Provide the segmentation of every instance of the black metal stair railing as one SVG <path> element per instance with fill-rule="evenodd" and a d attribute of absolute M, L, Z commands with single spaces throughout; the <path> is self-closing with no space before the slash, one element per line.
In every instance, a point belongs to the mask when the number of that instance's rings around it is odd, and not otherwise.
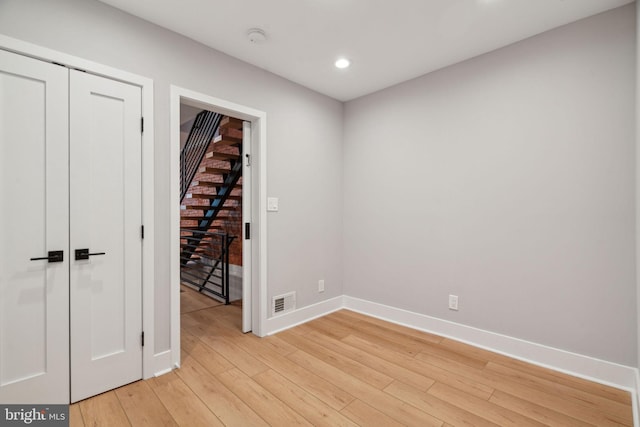
<path fill-rule="evenodd" d="M 196 117 L 184 147 L 181 151 L 180 160 L 180 201 L 182 202 L 197 171 L 210 143 L 217 131 L 223 115 L 209 111 L 203 110 Z"/>
<path fill-rule="evenodd" d="M 183 249 L 181 256 L 189 252 L 189 258 L 181 260 L 181 282 L 195 286 L 199 292 L 206 292 L 224 300 L 225 304 L 229 304 L 229 248 L 235 237 L 226 233 L 202 231 L 189 229 L 181 229 L 181 245 Z M 184 249 L 190 246 L 191 250 L 186 253 Z"/>

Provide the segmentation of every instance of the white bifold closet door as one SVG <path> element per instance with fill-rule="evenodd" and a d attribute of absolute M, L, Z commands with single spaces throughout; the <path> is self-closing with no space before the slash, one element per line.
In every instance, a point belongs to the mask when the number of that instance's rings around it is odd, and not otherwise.
<path fill-rule="evenodd" d="M 0 50 L 0 402 L 4 404 L 17 403 L 69 403 L 69 324 L 68 179 L 68 72 L 65 68 L 13 54 Z M 50 252 L 63 251 L 61 263 L 52 254 L 52 263 L 45 259 L 30 260 L 47 257 Z"/>
<path fill-rule="evenodd" d="M 0 403 L 63 403 L 74 402 L 142 378 L 141 228 L 141 91 L 139 87 L 9 53 L 0 50 Z"/>
<path fill-rule="evenodd" d="M 142 288 L 141 255 L 141 88 L 78 71 L 70 70 L 70 231 L 71 271 L 70 275 L 71 401 L 76 401 L 142 378 Z M 77 259 L 76 253 L 79 249 L 89 253 L 88 259 Z"/>

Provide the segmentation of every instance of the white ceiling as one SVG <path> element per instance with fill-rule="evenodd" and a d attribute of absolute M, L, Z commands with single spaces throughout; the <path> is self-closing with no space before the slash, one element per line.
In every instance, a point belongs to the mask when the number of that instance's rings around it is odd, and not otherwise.
<path fill-rule="evenodd" d="M 553 28 L 629 3 L 634 0 L 268 0 L 100 0 L 105 3 L 191 38 L 211 47 L 341 101 L 347 101 L 501 47 Z M 247 30 L 258 26 L 266 32 L 267 41 L 255 45 L 248 40 Z M 348 70 L 337 70 L 332 63 L 342 55 L 353 61 Z"/>

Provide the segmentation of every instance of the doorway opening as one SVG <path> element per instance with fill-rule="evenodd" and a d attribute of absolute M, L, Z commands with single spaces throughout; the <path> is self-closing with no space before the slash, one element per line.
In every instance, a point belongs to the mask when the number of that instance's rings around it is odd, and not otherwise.
<path fill-rule="evenodd" d="M 204 301 L 187 291 L 192 290 L 224 304 L 242 303 L 243 247 L 243 155 L 243 120 L 207 110 L 202 110 L 180 103 L 180 253 L 181 311 L 196 309 L 200 305 L 196 301 Z"/>
<path fill-rule="evenodd" d="M 180 366 L 180 324 L 181 300 L 184 311 L 193 311 L 213 305 L 227 305 L 240 307 L 241 317 L 232 323 L 245 332 L 250 331 L 259 336 L 263 335 L 263 325 L 266 319 L 266 256 L 266 210 L 265 206 L 266 172 L 265 151 L 266 117 L 264 112 L 173 86 L 171 90 L 171 213 L 171 345 L 173 366 Z M 184 149 L 189 143 L 189 139 L 200 141 L 198 153 L 191 157 Z M 202 295 L 208 295 L 207 300 L 201 299 Z"/>

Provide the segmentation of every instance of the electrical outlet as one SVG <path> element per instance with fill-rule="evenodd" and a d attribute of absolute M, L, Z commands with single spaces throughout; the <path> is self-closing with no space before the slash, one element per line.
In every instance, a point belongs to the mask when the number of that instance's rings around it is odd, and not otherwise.
<path fill-rule="evenodd" d="M 449 309 L 457 311 L 458 309 L 458 296 L 454 295 L 449 295 Z"/>
<path fill-rule="evenodd" d="M 324 292 L 325 290 L 325 281 L 323 280 L 319 280 L 318 283 L 318 292 Z"/>

